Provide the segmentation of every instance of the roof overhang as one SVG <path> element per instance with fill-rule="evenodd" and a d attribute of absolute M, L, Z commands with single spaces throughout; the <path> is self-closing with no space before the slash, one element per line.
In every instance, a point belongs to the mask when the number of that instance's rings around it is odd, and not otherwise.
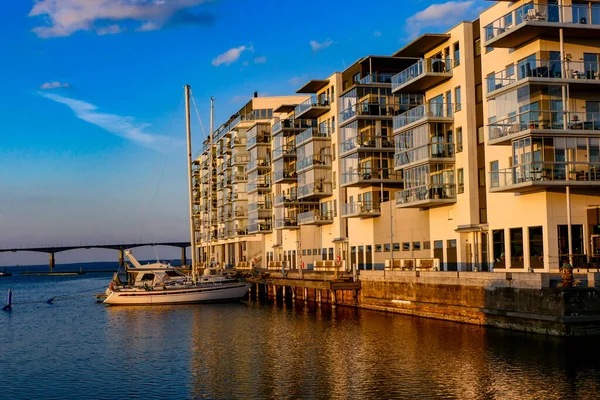
<path fill-rule="evenodd" d="M 318 92 L 321 89 L 325 87 L 329 84 L 329 80 L 328 79 L 326 80 L 312 80 L 303 85 L 303 86 L 296 91 L 296 93 L 308 93 L 310 94 Z"/>
<path fill-rule="evenodd" d="M 455 232 L 460 233 L 480 232 L 484 232 L 489 230 L 489 228 L 488 224 L 476 224 L 472 225 L 459 225 L 455 230 Z"/>
<path fill-rule="evenodd" d="M 419 37 L 402 48 L 392 55 L 392 57 L 411 57 L 422 58 L 426 52 L 450 39 L 451 35 L 449 34 L 424 34 Z"/>
<path fill-rule="evenodd" d="M 274 110 L 272 111 L 275 113 L 288 113 L 294 110 L 297 105 L 298 104 L 283 104 Z"/>

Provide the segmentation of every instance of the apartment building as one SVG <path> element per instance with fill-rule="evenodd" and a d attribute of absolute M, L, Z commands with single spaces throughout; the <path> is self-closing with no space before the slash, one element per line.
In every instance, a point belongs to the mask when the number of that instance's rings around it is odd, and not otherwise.
<path fill-rule="evenodd" d="M 322 80 L 311 80 L 298 89 L 295 97 L 254 98 L 213 133 L 212 147 L 208 140 L 194 164 L 195 216 L 198 245 L 203 263 L 211 258 L 230 267 L 247 260 L 263 267 L 281 261 L 292 267 L 315 267 L 336 259 L 343 269 L 382 269 L 390 259 L 410 261 L 404 265 L 414 265 L 420 259 L 436 259 L 441 270 L 552 271 L 568 258 L 580 268 L 595 262 L 600 250 L 600 134 L 600 42 L 594 38 L 600 33 L 600 1 L 496 1 L 475 20 L 461 23 L 442 34 L 424 34 L 389 56 L 368 56 Z"/>
<path fill-rule="evenodd" d="M 488 211 L 491 256 L 496 270 L 553 270 L 569 258 L 576 267 L 585 267 L 587 262 L 595 263 L 600 247 L 598 243 L 600 194 L 600 176 L 596 173 L 600 164 L 600 78 L 599 74 L 600 40 L 600 1 L 535 1 L 499 2 L 481 14 L 482 74 L 485 79 L 484 108 L 487 171 Z"/>

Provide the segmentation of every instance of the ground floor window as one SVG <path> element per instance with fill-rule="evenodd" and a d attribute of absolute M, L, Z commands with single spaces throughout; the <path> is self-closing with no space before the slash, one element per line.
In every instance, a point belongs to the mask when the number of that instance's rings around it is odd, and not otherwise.
<path fill-rule="evenodd" d="M 530 267 L 533 268 L 543 268 L 544 264 L 543 259 L 544 252 L 543 247 L 543 230 L 542 226 L 538 226 L 534 227 L 529 227 L 529 245 Z"/>
<path fill-rule="evenodd" d="M 494 268 L 506 268 L 505 255 L 505 239 L 504 230 L 492 230 L 492 240 L 494 263 Z"/>
<path fill-rule="evenodd" d="M 578 268 L 584 268 L 586 261 L 583 255 L 583 246 L 584 242 L 583 231 L 583 225 L 577 224 L 571 224 L 571 240 L 573 255 L 573 267 Z M 567 262 L 569 258 L 568 235 L 568 225 L 557 225 L 558 233 L 559 262 L 561 266 L 563 262 Z"/>
<path fill-rule="evenodd" d="M 510 238 L 511 260 L 511 268 L 523 268 L 524 265 L 523 260 L 523 228 L 510 228 Z"/>

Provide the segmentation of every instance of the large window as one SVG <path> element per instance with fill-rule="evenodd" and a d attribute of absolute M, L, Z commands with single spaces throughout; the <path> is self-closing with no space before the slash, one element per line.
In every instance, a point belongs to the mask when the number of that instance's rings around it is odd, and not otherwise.
<path fill-rule="evenodd" d="M 534 227 L 529 227 L 529 245 L 530 267 L 533 268 L 543 268 L 544 265 L 543 260 L 544 251 L 543 250 L 543 230 L 542 226 L 538 226 Z"/>
<path fill-rule="evenodd" d="M 571 238 L 573 259 L 574 267 L 578 268 L 585 267 L 585 260 L 583 256 L 583 225 L 573 224 L 571 226 Z M 568 225 L 558 225 L 558 242 L 559 258 L 560 264 L 561 264 L 569 260 L 568 234 Z"/>
<path fill-rule="evenodd" d="M 495 268 L 506 268 L 505 255 L 505 243 L 504 230 L 493 230 L 492 233 L 493 246 L 493 250 L 494 264 Z"/>
<path fill-rule="evenodd" d="M 511 268 L 521 268 L 524 266 L 523 259 L 523 228 L 510 228 L 510 238 L 511 260 Z"/>

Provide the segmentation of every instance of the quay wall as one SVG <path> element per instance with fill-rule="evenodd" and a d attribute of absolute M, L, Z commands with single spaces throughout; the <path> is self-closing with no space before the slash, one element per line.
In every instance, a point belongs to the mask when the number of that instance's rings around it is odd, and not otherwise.
<path fill-rule="evenodd" d="M 600 334 L 600 273 L 589 273 L 584 276 L 585 285 L 571 288 L 550 287 L 550 275 L 545 273 L 452 272 L 390 271 L 360 271 L 361 288 L 358 307 L 424 317 L 559 336 L 574 336 Z"/>

